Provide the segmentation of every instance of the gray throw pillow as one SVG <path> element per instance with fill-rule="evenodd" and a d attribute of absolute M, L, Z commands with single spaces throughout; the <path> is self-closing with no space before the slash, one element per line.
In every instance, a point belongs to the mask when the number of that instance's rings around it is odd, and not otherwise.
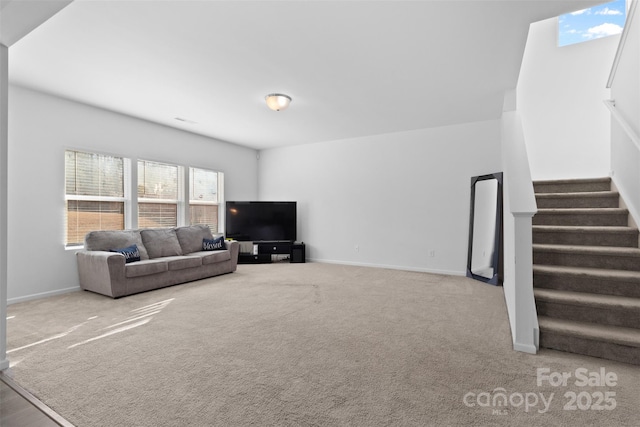
<path fill-rule="evenodd" d="M 169 256 L 177 256 L 183 254 L 182 250 L 176 235 L 175 229 L 169 228 L 165 229 L 143 229 L 140 233 L 150 259 Z"/>
<path fill-rule="evenodd" d="M 100 231 L 92 231 L 86 234 L 84 244 L 85 249 L 91 251 L 110 251 L 115 249 L 127 247 L 135 244 L 140 252 L 140 260 L 150 259 L 141 237 L 139 230 L 102 230 Z"/>
<path fill-rule="evenodd" d="M 193 226 L 179 227 L 176 230 L 176 234 L 180 245 L 182 249 L 183 254 L 187 254 L 204 250 L 203 249 L 203 239 L 212 239 L 213 237 L 210 228 L 206 225 L 191 225 Z"/>

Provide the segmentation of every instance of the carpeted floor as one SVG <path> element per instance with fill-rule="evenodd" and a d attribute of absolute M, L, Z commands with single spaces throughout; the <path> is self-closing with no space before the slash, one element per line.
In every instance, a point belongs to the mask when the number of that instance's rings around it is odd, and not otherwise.
<path fill-rule="evenodd" d="M 391 270 L 315 263 L 297 264 L 280 263 L 268 265 L 240 265 L 236 273 L 115 300 L 83 291 L 9 306 L 8 343 L 12 377 L 76 426 L 443 426 L 448 425 L 547 426 L 637 426 L 640 415 L 640 367 L 547 350 L 534 355 L 513 352 L 502 289 L 464 278 Z M 550 385 L 563 374 L 570 375 L 564 384 Z M 538 369 L 548 372 L 538 385 Z M 501 407 L 500 392 L 508 399 Z M 592 384 L 581 384 L 586 375 Z M 603 369 L 606 378 L 598 381 Z"/>

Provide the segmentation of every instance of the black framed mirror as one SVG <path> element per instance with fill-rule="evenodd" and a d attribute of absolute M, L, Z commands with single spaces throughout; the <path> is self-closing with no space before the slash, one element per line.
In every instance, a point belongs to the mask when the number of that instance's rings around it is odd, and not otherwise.
<path fill-rule="evenodd" d="M 495 285 L 502 285 L 502 195 L 503 173 L 495 173 L 471 177 L 471 194 L 467 272 L 468 277 Z"/>

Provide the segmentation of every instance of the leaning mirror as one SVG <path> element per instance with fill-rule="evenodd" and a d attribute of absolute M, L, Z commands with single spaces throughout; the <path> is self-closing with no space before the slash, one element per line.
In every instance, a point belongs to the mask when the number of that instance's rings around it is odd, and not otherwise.
<path fill-rule="evenodd" d="M 467 276 L 496 286 L 502 283 L 501 261 L 502 235 L 502 173 L 494 173 L 471 178 L 471 193 Z"/>

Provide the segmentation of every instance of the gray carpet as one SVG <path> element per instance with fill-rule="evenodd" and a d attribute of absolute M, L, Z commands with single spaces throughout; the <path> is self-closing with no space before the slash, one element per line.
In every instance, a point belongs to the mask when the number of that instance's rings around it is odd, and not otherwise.
<path fill-rule="evenodd" d="M 371 268 L 312 263 L 298 264 L 279 263 L 268 265 L 240 265 L 236 273 L 115 300 L 83 291 L 9 306 L 8 341 L 12 377 L 76 426 L 442 426 L 446 425 L 563 426 L 637 426 L 640 413 L 640 367 L 549 350 L 533 355 L 513 352 L 502 289 L 464 278 Z M 599 372 L 601 367 L 617 376 L 616 385 L 582 386 L 576 384 L 575 371 L 583 367 L 587 373 Z M 536 385 L 537 368 L 573 374 L 566 386 Z M 504 406 L 495 406 L 486 398 L 503 388 L 511 402 Z M 574 410 L 564 409 L 571 401 L 571 392 L 579 397 Z M 553 397 L 546 413 L 540 396 Z M 610 401 L 595 404 L 606 391 Z M 531 406 L 526 408 L 521 399 L 529 399 Z"/>

